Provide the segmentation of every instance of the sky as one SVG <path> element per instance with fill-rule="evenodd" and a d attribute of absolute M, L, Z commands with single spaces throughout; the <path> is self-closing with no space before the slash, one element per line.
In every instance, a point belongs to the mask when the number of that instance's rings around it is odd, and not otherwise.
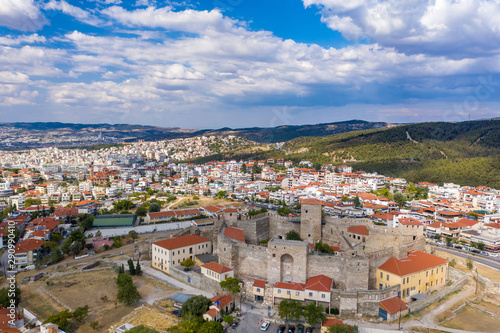
<path fill-rule="evenodd" d="M 85 123 L 138 124 L 184 128 L 263 127 L 334 122 L 355 119 L 401 123 L 432 121 L 461 121 L 500 117 L 500 0 L 219 0 L 177 1 L 147 0 L 0 0 L 0 122 L 18 122 L 51 121 Z"/>

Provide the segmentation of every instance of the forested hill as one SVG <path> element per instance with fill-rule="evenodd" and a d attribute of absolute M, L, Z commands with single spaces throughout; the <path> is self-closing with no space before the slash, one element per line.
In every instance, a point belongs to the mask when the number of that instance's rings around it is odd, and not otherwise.
<path fill-rule="evenodd" d="M 308 160 L 318 165 L 325 163 L 342 164 L 346 163 L 353 166 L 355 170 L 373 171 L 390 176 L 403 177 L 411 181 L 450 182 L 471 186 L 484 185 L 500 189 L 500 120 L 491 120 L 450 123 L 441 122 L 400 125 L 388 128 L 351 132 L 322 137 L 301 137 L 286 142 L 281 150 L 264 151 L 242 154 L 235 153 L 230 156 L 212 156 L 218 158 L 245 158 L 261 159 L 269 157 L 281 157 L 295 161 Z"/>

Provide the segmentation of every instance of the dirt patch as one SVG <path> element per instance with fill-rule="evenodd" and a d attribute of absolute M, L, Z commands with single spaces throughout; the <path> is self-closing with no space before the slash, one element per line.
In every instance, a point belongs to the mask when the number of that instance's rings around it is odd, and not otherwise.
<path fill-rule="evenodd" d="M 458 329 L 469 331 L 494 332 L 498 332 L 498 328 L 500 325 L 500 320 L 487 315 L 473 308 L 467 307 L 467 309 L 461 312 L 453 319 L 443 325 L 444 326 L 449 328 Z"/>
<path fill-rule="evenodd" d="M 39 318 L 42 321 L 46 319 L 51 315 L 58 313 L 58 312 L 66 310 L 65 308 L 40 289 L 40 283 L 32 283 L 20 286 L 21 292 L 21 303 L 23 307 L 35 313 Z"/>
<path fill-rule="evenodd" d="M 474 265 L 477 269 L 480 275 L 481 275 L 493 282 L 500 282 L 500 276 L 499 271 L 481 264 L 476 262 L 474 262 Z M 443 252 L 439 251 L 436 251 L 435 254 L 441 257 L 450 260 L 454 258 L 457 264 L 455 268 L 464 272 L 468 273 L 472 272 L 466 268 L 466 261 L 467 259 Z M 471 258 L 474 260 L 474 258 L 471 254 Z"/>
<path fill-rule="evenodd" d="M 497 299 L 495 303 L 494 303 L 486 301 L 481 301 L 477 303 L 474 303 L 475 306 L 484 310 L 492 313 L 498 316 L 500 316 L 500 305 L 498 300 Z"/>
<path fill-rule="evenodd" d="M 128 323 L 135 325 L 143 325 L 157 330 L 164 331 L 171 327 L 175 325 L 179 322 L 178 318 L 172 315 L 167 311 L 162 311 L 155 307 L 153 307 L 147 304 L 143 304 L 141 307 L 137 308 L 114 325 L 108 330 L 111 331 L 115 328 L 123 324 Z"/>

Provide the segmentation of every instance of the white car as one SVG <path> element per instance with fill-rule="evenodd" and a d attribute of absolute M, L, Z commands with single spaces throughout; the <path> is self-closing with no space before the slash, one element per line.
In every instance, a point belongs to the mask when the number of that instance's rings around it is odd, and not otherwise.
<path fill-rule="evenodd" d="M 496 253 L 489 253 L 489 256 L 492 257 L 498 257 L 498 254 Z"/>
<path fill-rule="evenodd" d="M 266 321 L 264 321 L 260 327 L 261 332 L 262 331 L 266 331 L 270 326 L 270 322 Z"/>

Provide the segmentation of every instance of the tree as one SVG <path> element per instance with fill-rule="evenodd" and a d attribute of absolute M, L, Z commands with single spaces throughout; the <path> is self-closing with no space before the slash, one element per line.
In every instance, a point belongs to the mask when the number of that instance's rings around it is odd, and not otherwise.
<path fill-rule="evenodd" d="M 302 316 L 303 308 L 300 302 L 296 300 L 288 299 L 284 299 L 286 300 L 282 300 L 278 308 L 278 314 L 281 318 L 286 320 L 291 319 L 296 319 L 298 320 Z"/>
<path fill-rule="evenodd" d="M 323 313 L 323 307 L 314 303 L 310 303 L 303 308 L 303 315 L 309 325 L 312 325 L 317 323 L 321 324 L 325 318 L 324 314 Z"/>
<path fill-rule="evenodd" d="M 229 325 L 231 325 L 233 323 L 234 319 L 235 318 L 231 315 L 225 315 L 224 318 L 224 322 L 228 324 Z"/>
<path fill-rule="evenodd" d="M 148 211 L 146 207 L 145 206 L 141 206 L 137 208 L 136 212 L 137 216 L 142 216 L 142 217 L 146 216 Z"/>
<path fill-rule="evenodd" d="M 117 298 L 118 302 L 123 303 L 130 305 L 139 300 L 141 296 L 136 287 L 133 283 L 131 275 L 122 273 L 118 277 L 116 282 L 118 286 L 118 291 Z"/>
<path fill-rule="evenodd" d="M 89 307 L 90 306 L 86 305 L 83 307 L 77 307 L 73 313 L 73 317 L 76 321 L 81 322 L 88 316 Z"/>
<path fill-rule="evenodd" d="M 141 274 L 142 276 L 142 271 L 141 266 L 139 262 L 139 260 L 138 258 L 135 270 L 136 275 L 140 276 Z"/>
<path fill-rule="evenodd" d="M 138 234 L 135 230 L 131 230 L 130 232 L 129 230 L 128 236 L 135 240 L 136 239 L 140 238 L 139 237 Z"/>
<path fill-rule="evenodd" d="M 482 251 L 484 251 L 485 245 L 484 243 L 480 242 L 481 243 L 477 243 L 477 248 Z"/>
<path fill-rule="evenodd" d="M 0 304 L 5 308 L 6 308 L 12 304 L 10 303 L 13 295 L 9 295 L 10 291 L 9 288 L 3 288 L 1 289 L 0 290 Z M 14 288 L 14 303 L 17 308 L 21 298 L 21 292 L 20 288 L 16 284 Z"/>
<path fill-rule="evenodd" d="M 320 241 L 315 244 L 315 250 L 322 253 L 333 254 L 335 254 L 335 252 L 328 244 L 324 243 L 321 241 Z"/>
<path fill-rule="evenodd" d="M 72 245 L 73 241 L 71 237 L 66 238 L 60 247 L 61 251 L 66 254 L 70 252 L 70 246 Z"/>
<path fill-rule="evenodd" d="M 135 327 L 125 332 L 128 333 L 158 333 L 160 332 L 156 330 L 145 326 L 143 325 L 138 325 L 140 326 L 135 326 Z"/>
<path fill-rule="evenodd" d="M 405 206 L 407 199 L 407 197 L 402 193 L 398 191 L 394 195 L 394 201 L 401 207 Z"/>
<path fill-rule="evenodd" d="M 450 237 L 446 237 L 446 244 L 451 244 L 452 242 L 452 238 Z"/>
<path fill-rule="evenodd" d="M 159 204 L 156 203 L 152 203 L 149 207 L 149 212 L 160 212 L 161 208 Z"/>
<path fill-rule="evenodd" d="M 466 262 L 466 267 L 470 270 L 472 270 L 474 266 L 473 260 L 470 258 L 468 258 Z"/>
<path fill-rule="evenodd" d="M 293 230 L 292 230 L 286 233 L 286 240 L 293 240 L 302 241 L 302 240 L 299 233 Z"/>
<path fill-rule="evenodd" d="M 133 261 L 131 258 L 129 258 L 128 263 L 130 275 L 134 276 L 135 274 L 136 276 L 136 272 L 135 267 Z"/>
<path fill-rule="evenodd" d="M 63 261 L 64 256 L 62 252 L 59 247 L 57 247 L 53 249 L 51 256 L 51 263 L 54 264 L 60 262 L 62 259 Z"/>
<path fill-rule="evenodd" d="M 198 295 L 193 297 L 192 297 L 183 304 L 181 309 L 181 313 L 182 317 L 188 316 L 193 317 L 201 317 L 207 310 L 208 312 L 209 306 L 213 303 L 208 298 L 202 295 Z"/>
<path fill-rule="evenodd" d="M 221 323 L 216 321 L 207 321 L 209 322 L 204 322 L 201 326 L 198 331 L 198 333 L 223 333 L 223 327 Z"/>
<path fill-rule="evenodd" d="M 89 326 L 90 324 L 90 326 L 93 330 L 97 330 L 97 329 L 99 325 L 99 321 L 97 320 L 93 320 L 95 321 L 90 322 Z"/>
<path fill-rule="evenodd" d="M 88 230 L 92 228 L 93 226 L 94 217 L 90 215 L 84 219 L 84 220 L 82 224 L 85 230 Z"/>
<path fill-rule="evenodd" d="M 188 269 L 194 266 L 195 264 L 195 262 L 190 258 L 188 258 L 186 259 L 180 263 L 182 266 L 187 268 Z"/>
<path fill-rule="evenodd" d="M 355 207 L 360 208 L 364 207 L 363 206 L 358 196 L 356 196 L 353 200 L 353 202 L 355 206 Z"/>
<path fill-rule="evenodd" d="M 67 320 L 72 319 L 73 315 L 69 310 L 65 310 L 50 316 L 43 322 L 46 323 L 52 323 L 58 325 L 60 329 L 69 331 L 71 327 L 71 323 Z"/>
<path fill-rule="evenodd" d="M 78 255 L 81 251 L 83 248 L 82 243 L 78 241 L 74 241 L 71 245 L 70 247 L 70 251 L 75 255 Z"/>

